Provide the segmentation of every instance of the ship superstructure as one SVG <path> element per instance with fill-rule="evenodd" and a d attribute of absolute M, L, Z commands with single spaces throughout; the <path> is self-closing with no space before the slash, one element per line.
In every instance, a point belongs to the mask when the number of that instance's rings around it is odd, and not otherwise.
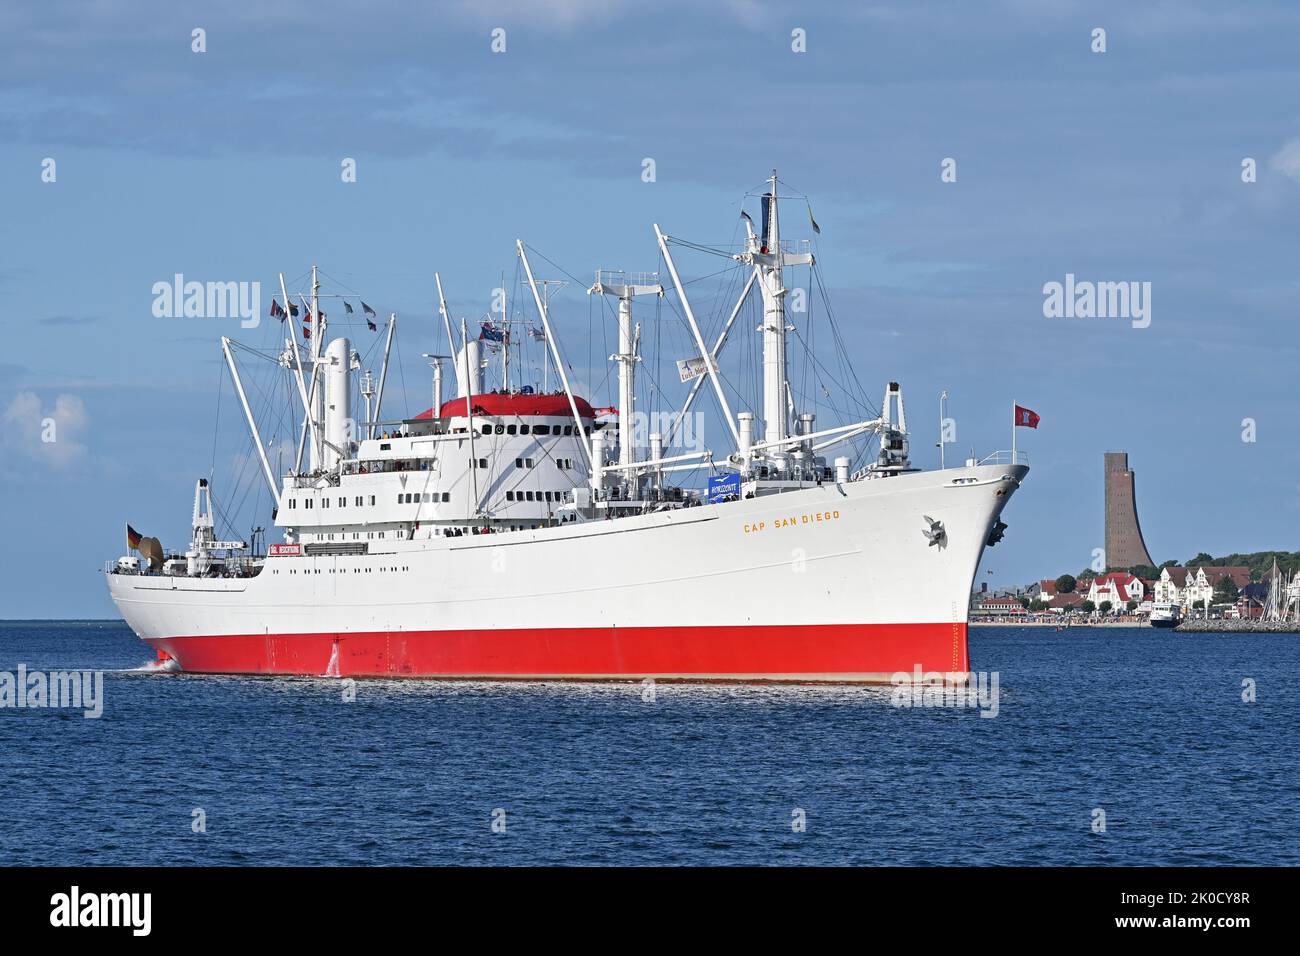
<path fill-rule="evenodd" d="M 789 374 L 788 270 L 816 262 L 809 242 L 782 239 L 776 174 L 760 196 L 758 225 L 745 213 L 739 249 L 711 251 L 744 270 L 743 289 L 711 343 L 706 340 L 672 250 L 684 244 L 653 227 L 666 276 L 599 270 L 587 292 L 615 310 L 617 406 L 599 410 L 575 390 L 554 324 L 547 281 L 538 281 L 523 241 L 515 246 L 537 324 L 521 331 L 545 349 L 542 383 L 512 382 L 510 318 L 506 306 L 472 338 L 466 320 L 454 325 L 439 276 L 435 276 L 445 352 L 425 353 L 433 372 L 432 406 L 413 418 L 386 420 L 383 407 L 397 317 L 388 319 L 377 382 L 347 336 L 328 340 L 315 269 L 308 294 L 283 301 L 305 315 L 300 339 L 293 321 L 275 362 L 291 382 L 300 420 L 293 464 L 280 476 L 273 468 L 229 338 L 221 345 L 283 538 L 260 555 L 243 541 L 216 539 L 208 481 L 198 482 L 189 551 L 142 567 L 130 555 L 108 568 L 111 595 L 136 633 L 184 671 L 372 676 L 886 681 L 898 672 L 967 673 L 967 606 L 981 553 L 1002 536 L 1001 511 L 1029 469 L 1015 453 L 926 472 L 912 465 L 902 389 L 890 381 L 877 415 L 822 427 L 798 401 Z M 664 430 L 639 434 L 638 370 L 645 360 L 638 304 L 674 297 L 696 354 L 676 363 L 689 394 Z M 761 308 L 760 403 L 737 411 L 719 361 L 754 293 Z M 694 408 L 707 391 L 720 411 L 722 444 L 687 448 L 680 441 Z M 454 375 L 455 395 L 443 395 L 446 365 Z M 692 487 L 679 478 L 704 474 L 707 487 Z M 500 384 L 486 384 L 497 357 Z"/>

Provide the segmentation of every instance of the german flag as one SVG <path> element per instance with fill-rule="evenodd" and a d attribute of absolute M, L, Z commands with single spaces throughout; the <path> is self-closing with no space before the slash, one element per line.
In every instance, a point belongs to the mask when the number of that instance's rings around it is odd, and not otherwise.
<path fill-rule="evenodd" d="M 126 535 L 129 550 L 137 550 L 143 537 L 128 524 L 126 526 Z"/>

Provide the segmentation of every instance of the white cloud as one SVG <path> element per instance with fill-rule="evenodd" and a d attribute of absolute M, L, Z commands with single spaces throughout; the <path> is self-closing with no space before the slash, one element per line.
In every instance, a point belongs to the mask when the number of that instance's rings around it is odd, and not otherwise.
<path fill-rule="evenodd" d="M 1280 150 L 1271 157 L 1270 162 L 1271 168 L 1296 182 L 1300 182 L 1300 136 L 1284 143 Z"/>
<path fill-rule="evenodd" d="M 511 22 L 525 22 L 547 26 L 565 28 L 585 22 L 609 20 L 622 13 L 630 4 L 623 0 L 536 0 L 461 0 L 459 6 L 463 13 L 479 20 L 500 20 L 505 27 Z"/>
<path fill-rule="evenodd" d="M 84 401 L 76 395 L 60 394 L 55 399 L 52 408 L 43 407 L 40 397 L 35 392 L 25 391 L 15 395 L 0 419 L 0 448 L 3 452 L 6 469 L 17 474 L 31 476 L 47 469 L 66 470 L 83 462 L 87 456 L 87 447 L 82 441 L 90 421 Z"/>

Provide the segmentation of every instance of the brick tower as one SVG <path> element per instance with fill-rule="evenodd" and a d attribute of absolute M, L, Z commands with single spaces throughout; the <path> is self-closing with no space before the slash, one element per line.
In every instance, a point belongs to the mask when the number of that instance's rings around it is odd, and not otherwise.
<path fill-rule="evenodd" d="M 1137 514 L 1134 485 L 1134 472 L 1128 468 L 1127 454 L 1123 452 L 1107 452 L 1104 457 L 1105 479 L 1105 560 L 1108 568 L 1126 568 L 1138 565 L 1154 565 L 1143 539 Z"/>

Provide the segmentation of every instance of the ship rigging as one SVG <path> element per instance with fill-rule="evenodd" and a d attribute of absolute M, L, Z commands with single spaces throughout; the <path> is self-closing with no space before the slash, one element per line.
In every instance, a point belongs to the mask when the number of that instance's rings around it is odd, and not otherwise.
<path fill-rule="evenodd" d="M 817 388 L 801 411 L 789 370 L 789 340 L 800 332 L 788 315 L 790 271 L 806 265 L 810 287 L 821 285 L 809 239 L 782 239 L 780 181 L 774 172 L 759 195 L 759 226 L 747 212 L 741 216 L 741 249 L 731 252 L 670 236 L 653 226 L 662 272 L 640 273 L 600 269 L 585 292 L 613 310 L 617 347 L 609 357 L 617 387 L 616 401 L 594 420 L 584 422 L 570 378 L 572 368 L 551 317 L 553 291 L 577 280 L 536 278 L 526 243 L 515 243 L 525 299 L 535 310 L 530 318 L 502 283 L 475 333 L 466 319 L 454 326 L 440 274 L 435 274 L 436 307 L 445 343 L 438 352 L 423 353 L 433 374 L 429 420 L 384 418 L 384 404 L 398 323 L 395 313 L 382 326 L 378 369 L 363 368 L 363 359 L 347 336 L 328 341 L 319 272 L 313 265 L 307 291 L 291 296 L 282 273 L 278 283 L 283 301 L 303 310 L 303 323 L 283 322 L 287 335 L 273 358 L 296 392 L 299 422 L 292 464 L 277 478 L 235 354 L 267 359 L 272 355 L 223 337 L 221 348 L 273 508 L 279 513 L 286 488 L 338 483 L 366 465 L 355 456 L 380 432 L 399 442 L 446 436 L 449 425 L 443 420 L 445 363 L 451 363 L 466 425 L 451 432 L 470 446 L 497 427 L 477 414 L 471 397 L 483 393 L 494 364 L 500 377 L 490 395 L 562 394 L 582 465 L 580 478 L 534 522 L 582 521 L 669 507 L 689 507 L 708 496 L 686 486 L 702 469 L 726 495 L 753 497 L 814 484 L 894 474 L 910 469 L 902 388 L 892 382 L 873 416 L 817 430 L 817 405 L 831 395 L 826 367 L 812 369 Z M 654 299 L 656 330 L 664 323 L 661 304 L 672 295 L 669 308 L 689 335 L 679 349 L 693 353 L 675 363 L 690 390 L 675 410 L 644 412 L 638 404 L 638 386 L 651 393 L 653 409 L 669 398 L 654 374 L 637 380 L 643 363 L 643 326 L 634 313 L 637 300 Z M 694 250 L 730 260 L 743 280 L 719 330 L 707 341 L 673 249 Z M 756 303 L 760 318 L 756 328 L 761 346 L 760 400 L 755 409 L 732 410 L 733 401 L 743 396 L 720 364 L 748 307 Z M 497 517 L 499 499 L 470 489 L 467 514 L 422 516 L 421 525 L 517 525 L 517 519 Z M 712 395 L 730 440 L 724 447 L 692 447 L 702 429 L 691 420 L 703 394 Z M 836 330 L 837 359 L 854 375 L 849 385 L 834 383 L 850 405 L 870 410 Z M 878 458 L 859 468 L 864 439 L 878 439 Z M 354 373 L 358 373 L 362 415 L 352 417 Z M 826 454 L 838 445 L 849 452 L 828 463 Z M 517 384 L 540 368 L 541 382 Z M 470 486 L 478 482 L 480 468 L 466 470 Z M 804 310 L 812 288 L 797 288 Z M 540 346 L 540 356 L 524 354 L 528 344 Z M 560 387 L 550 392 L 552 369 Z M 325 297 L 346 301 L 346 291 Z"/>

